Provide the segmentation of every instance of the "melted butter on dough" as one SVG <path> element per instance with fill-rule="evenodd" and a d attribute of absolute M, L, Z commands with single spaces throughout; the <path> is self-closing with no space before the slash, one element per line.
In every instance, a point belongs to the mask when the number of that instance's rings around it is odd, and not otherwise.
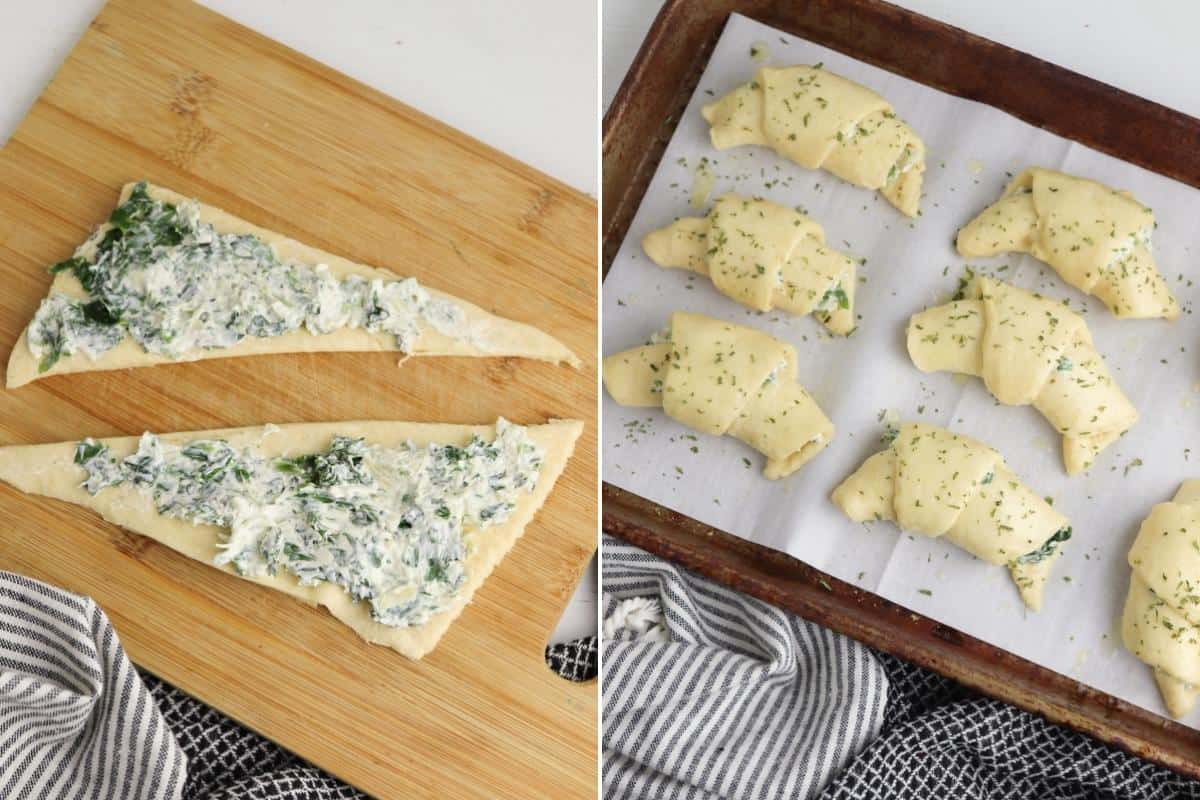
<path fill-rule="evenodd" d="M 603 380 L 610 395 L 622 406 L 662 407 L 669 416 L 695 429 L 711 435 L 730 434 L 767 456 L 764 475 L 771 480 L 790 475 L 828 445 L 834 436 L 834 427 L 813 399 L 797 381 L 797 354 L 792 346 L 754 329 L 695 314 L 677 312 L 671 316 L 670 341 L 633 348 L 604 359 Z"/>
<path fill-rule="evenodd" d="M 1006 252 L 1027 253 L 1050 265 L 1067 283 L 1083 292 L 1097 296 L 1119 318 L 1177 318 L 1181 309 L 1155 264 L 1149 241 L 1156 222 L 1150 209 L 1137 202 L 1128 192 L 1118 191 L 1098 182 L 1032 166 L 1012 180 L 1000 199 L 960 230 L 956 242 L 959 254 L 969 258 L 987 257 Z"/>
<path fill-rule="evenodd" d="M 778 154 L 810 169 L 824 168 L 847 182 L 880 192 L 902 213 L 915 217 L 918 211 L 925 161 L 924 144 L 907 124 L 897 118 L 886 100 L 868 88 L 816 66 L 801 65 L 782 68 L 760 67 L 754 79 L 701 109 L 709 125 L 712 145 L 719 150 L 745 145 L 771 146 Z"/>
<path fill-rule="evenodd" d="M 828 246 L 821 225 L 797 211 L 769 201 L 728 194 L 719 198 L 704 218 L 686 217 L 644 236 L 642 244 L 647 255 L 660 267 L 686 269 L 709 277 L 719 291 L 742 304 L 758 311 L 783 310 L 799 315 L 814 314 L 833 334 L 848 335 L 856 325 L 854 306 L 857 266 L 853 258 Z"/>
<path fill-rule="evenodd" d="M 1034 405 L 1063 437 L 1062 452 L 1068 474 L 1074 475 L 1088 468 L 1098 454 L 1135 424 L 1139 414 L 1117 384 L 1095 347 L 1084 319 L 1059 303 L 995 279 L 977 277 L 967 286 L 962 299 L 919 312 L 910 319 L 907 331 L 907 349 L 915 365 L 924 372 L 945 371 L 980 377 L 997 400 L 1008 405 Z"/>
<path fill-rule="evenodd" d="M 1046 582 L 1062 547 L 1056 547 L 1042 557 L 1030 558 L 1069 525 L 1068 520 L 1024 484 L 1006 465 L 998 452 L 973 439 L 926 423 L 905 423 L 889 448 L 868 458 L 860 468 L 835 489 L 830 498 L 852 521 L 892 520 L 905 530 L 936 538 L 943 537 L 989 564 L 1006 565 L 1025 603 L 1036 612 L 1041 606 Z"/>
<path fill-rule="evenodd" d="M 1157 504 L 1143 522 L 1127 558 L 1132 572 L 1121 624 L 1122 639 L 1127 649 L 1154 669 L 1155 679 L 1168 710 L 1174 717 L 1182 717 L 1194 709 L 1200 690 L 1200 480 L 1190 480 L 1183 483 L 1171 502 Z"/>

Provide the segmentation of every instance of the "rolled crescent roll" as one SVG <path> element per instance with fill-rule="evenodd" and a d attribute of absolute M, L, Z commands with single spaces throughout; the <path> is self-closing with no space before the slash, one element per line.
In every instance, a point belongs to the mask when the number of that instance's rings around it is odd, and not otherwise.
<path fill-rule="evenodd" d="M 780 155 L 810 169 L 823 168 L 850 183 L 881 192 L 902 214 L 917 216 L 925 161 L 925 146 L 913 130 L 893 113 L 891 105 L 880 95 L 855 82 L 826 71 L 820 65 L 779 68 L 762 67 L 754 78 L 701 110 L 709 124 L 712 146 L 721 150 L 743 145 L 770 145 Z"/>
<path fill-rule="evenodd" d="M 822 226 L 801 213 L 766 200 L 746 198 L 731 194 L 718 198 L 705 218 L 681 218 L 668 227 L 650 232 L 642 241 L 645 252 L 658 266 L 688 269 L 711 278 L 715 288 L 743 305 L 763 312 L 778 308 L 799 315 L 814 314 L 830 331 L 844 336 L 855 328 L 854 303 L 857 263 L 847 255 L 826 246 Z"/>
<path fill-rule="evenodd" d="M 1159 690 L 1170 713 L 1180 718 L 1193 709 L 1200 690 L 1200 480 L 1184 481 L 1172 501 L 1155 505 L 1142 525 L 1127 558 L 1132 572 L 1122 623 L 1122 638 L 1125 645 L 1135 656 L 1152 667 Z"/>
<path fill-rule="evenodd" d="M 907 347 L 914 364 L 923 372 L 950 371 L 981 377 L 991 393 L 1003 404 L 1035 406 L 1063 437 L 1062 452 L 1067 473 L 1073 475 L 1088 468 L 1098 453 L 1129 429 L 1138 420 L 1138 413 L 1112 377 L 1094 346 L 1085 321 L 1062 304 L 997 280 L 977 276 L 966 286 L 961 299 L 914 314 L 908 324 Z"/>
<path fill-rule="evenodd" d="M 1007 566 L 1025 604 L 1035 611 L 1041 608 L 1044 586 L 1060 551 L 1059 544 L 1071 537 L 1069 521 L 1020 481 L 995 450 L 975 440 L 932 425 L 911 422 L 901 426 L 889 448 L 870 457 L 832 493 L 831 499 L 852 521 L 891 520 L 903 529 L 935 538 L 943 537 L 988 563 Z"/>
<path fill-rule="evenodd" d="M 1137 202 L 1128 192 L 1115 190 L 1098 182 L 1032 166 L 1011 181 L 1000 199 L 960 230 L 957 237 L 957 252 L 968 258 L 986 257 L 1007 252 L 1027 253 L 1050 265 L 1068 284 L 1101 300 L 1119 318 L 1176 318 L 1181 310 L 1154 262 L 1150 239 L 1156 222 L 1150 209 Z"/>
<path fill-rule="evenodd" d="M 667 340 L 624 351 L 604 359 L 603 377 L 606 388 L 615 401 L 624 406 L 663 407 L 667 415 L 700 432 L 715 435 L 729 434 L 766 455 L 765 476 L 774 480 L 790 475 L 828 445 L 835 434 L 832 423 L 797 380 L 797 354 L 792 346 L 754 329 L 696 314 L 677 312 L 672 315 Z"/>

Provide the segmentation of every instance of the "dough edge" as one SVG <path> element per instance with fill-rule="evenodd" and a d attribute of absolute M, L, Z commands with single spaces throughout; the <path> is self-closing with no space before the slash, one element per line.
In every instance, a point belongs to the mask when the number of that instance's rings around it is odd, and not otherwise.
<path fill-rule="evenodd" d="M 371 620 L 366 605 L 352 601 L 341 588 L 330 583 L 305 588 L 287 573 L 259 578 L 238 576 L 231 566 L 218 568 L 236 577 L 267 586 L 314 606 L 322 606 L 367 642 L 385 645 L 415 661 L 430 652 L 520 536 L 546 500 L 565 467 L 584 425 L 582 421 L 553 419 L 544 424 L 525 426 L 531 438 L 544 449 L 543 464 L 535 491 L 520 498 L 511 517 L 501 525 L 471 534 L 472 549 L 465 562 L 467 581 L 449 606 L 421 625 L 405 628 L 387 627 Z M 156 541 L 209 566 L 221 528 L 157 515 L 151 500 L 130 486 L 113 486 L 92 497 L 79 484 L 83 474 L 73 460 L 76 440 L 42 445 L 19 445 L 0 448 L 0 479 L 21 491 L 64 500 L 97 512 L 108 521 Z M 384 421 L 352 421 L 280 425 L 273 433 L 260 426 L 162 434 L 164 441 L 184 442 L 200 438 L 221 438 L 240 446 L 261 441 L 263 453 L 273 456 L 325 448 L 333 434 L 361 436 L 374 443 L 395 444 L 408 439 L 421 446 L 433 442 L 464 444 L 476 433 L 487 440 L 495 437 L 495 425 L 462 425 Z M 139 436 L 98 439 L 119 454 L 134 452 Z"/>
<path fill-rule="evenodd" d="M 303 329 L 268 338 L 249 337 L 228 348 L 194 351 L 177 360 L 147 352 L 128 336 L 120 344 L 94 360 L 81 353 L 63 357 L 49 370 L 42 374 L 27 342 L 28 323 L 15 345 L 8 363 L 6 387 L 13 388 L 56 374 L 124 369 L 220 358 L 304 352 L 351 352 L 398 351 L 394 335 L 360 329 L 341 329 L 317 336 Z M 522 357 L 580 367 L 582 362 L 564 344 L 533 326 L 493 315 L 467 301 L 421 284 L 433 296 L 459 304 L 473 324 L 486 324 L 495 347 L 503 349 L 492 353 L 443 335 L 425 324 L 410 356 Z M 198 202 L 199 218 L 221 233 L 252 234 L 271 246 L 280 258 L 309 265 L 326 264 L 335 277 L 357 274 L 369 279 L 399 280 L 403 277 L 388 270 L 367 266 L 296 241 L 279 233 L 255 225 L 215 207 Z M 59 292 L 81 298 L 84 292 L 74 276 L 66 272 L 56 274 L 46 296 Z M 150 197 L 176 205 L 193 199 L 161 186 L 146 184 Z M 137 184 L 131 182 L 122 188 L 117 206 L 124 202 Z"/>

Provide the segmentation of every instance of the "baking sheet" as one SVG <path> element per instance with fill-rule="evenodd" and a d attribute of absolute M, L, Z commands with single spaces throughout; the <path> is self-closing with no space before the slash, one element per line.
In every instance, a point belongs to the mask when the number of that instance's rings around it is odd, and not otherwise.
<path fill-rule="evenodd" d="M 1169 499 L 1182 479 L 1198 475 L 1200 378 L 1191 347 L 1200 337 L 1200 324 L 1191 312 L 1198 292 L 1187 276 L 1197 235 L 1190 223 L 1200 215 L 1200 192 L 1030 126 L 996 109 L 956 98 L 733 14 L 604 283 L 604 353 L 642 344 L 677 308 L 753 325 L 795 344 L 800 355 L 800 378 L 839 429 L 834 443 L 797 474 L 776 483 L 761 478 L 762 456 L 732 439 L 699 436 L 653 409 L 623 409 L 604 396 L 604 480 L 721 529 L 788 553 L 837 576 L 1038 663 L 1160 714 L 1164 712 L 1149 669 L 1120 646 L 1118 621 L 1130 575 L 1124 556 L 1151 504 Z M 1137 426 L 1102 454 L 1090 472 L 1069 480 L 1061 468 L 1060 437 L 1034 409 L 998 406 L 979 380 L 917 371 L 904 350 L 904 328 L 911 313 L 949 299 L 966 265 L 952 247 L 956 230 L 998 197 L 1010 176 L 1031 163 L 1084 175 L 1130 190 L 1156 212 L 1155 257 L 1185 311 L 1178 321 L 1117 321 L 1096 301 L 1070 288 L 1047 267 L 1028 257 L 1003 257 L 972 263 L 973 269 L 1061 299 L 1085 315 L 1101 353 L 1142 416 Z M 999 449 L 1015 471 L 1071 518 L 1075 534 L 1055 568 L 1042 613 L 1026 611 L 1005 569 L 984 564 L 949 544 L 900 532 L 889 523 L 851 524 L 828 500 L 829 491 L 880 446 L 880 415 L 891 408 L 903 420 L 926 420 L 976 437 Z M 782 160 L 765 148 L 713 151 L 698 107 L 748 79 L 763 62 L 776 65 L 818 62 L 883 94 L 924 139 L 929 153 L 921 218 L 909 221 L 876 194 Z M 855 303 L 861 326 L 848 340 L 831 337 L 812 318 L 749 311 L 721 295 L 702 277 L 654 266 L 639 249 L 642 235 L 680 216 L 703 213 L 688 206 L 697 164 L 706 157 L 716 178 L 711 197 L 731 190 L 802 208 L 824 226 L 829 243 L 866 259 Z M 1200 728 L 1200 712 L 1184 723 Z"/>

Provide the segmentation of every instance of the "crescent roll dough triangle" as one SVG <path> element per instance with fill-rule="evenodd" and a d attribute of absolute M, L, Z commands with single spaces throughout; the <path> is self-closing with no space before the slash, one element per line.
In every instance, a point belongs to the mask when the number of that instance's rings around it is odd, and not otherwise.
<path fill-rule="evenodd" d="M 958 231 L 957 252 L 968 258 L 986 257 L 1006 252 L 1027 253 L 1050 265 L 1067 283 L 1087 294 L 1095 295 L 1119 318 L 1176 318 L 1181 310 L 1154 262 L 1150 240 L 1156 222 L 1150 209 L 1137 202 L 1128 192 L 1118 191 L 1098 182 L 1032 166 L 1012 180 L 999 200 Z"/>
<path fill-rule="evenodd" d="M 406 350 L 407 355 L 512 356 L 579 365 L 578 359 L 560 342 L 531 326 L 495 316 L 474 305 L 382 269 L 366 266 L 303 244 L 166 189 L 148 184 L 128 184 L 123 188 L 116 211 L 76 252 L 74 258 L 57 266 L 48 296 L 15 346 L 8 364 L 7 384 L 10 389 L 52 374 L 149 366 L 180 361 L 295 352 L 360 351 Z M 131 335 L 131 325 L 99 298 L 79 280 L 110 249 L 125 245 L 133 236 L 126 230 L 125 241 L 112 245 L 135 207 L 155 211 L 155 222 L 167 217 L 163 229 L 172 238 L 127 258 L 132 267 L 120 290 L 152 297 L 140 328 L 153 332 L 158 324 L 172 324 L 184 331 L 201 324 L 207 314 L 227 312 L 232 300 L 215 299 L 210 308 L 183 305 L 194 296 L 180 274 L 175 254 L 205 252 L 216 241 L 232 242 L 233 257 L 273 259 L 278 284 L 264 288 L 263 307 L 295 322 L 286 330 L 254 331 L 234 341 L 198 345 L 176 353 L 167 342 L 156 352 Z M 291 279 L 288 269 L 310 280 L 320 275 L 325 293 L 348 280 L 357 281 L 362 298 L 384 297 L 409 306 L 380 306 L 374 318 L 365 310 L 350 310 L 319 294 L 313 312 L 289 307 L 284 299 Z M 412 326 L 404 336 L 362 323 L 394 315 L 402 307 Z M 80 335 L 63 336 L 65 318 Z"/>
<path fill-rule="evenodd" d="M 765 200 L 746 198 L 731 194 L 720 197 L 704 218 L 681 218 L 670 226 L 649 233 L 642 241 L 645 252 L 658 266 L 684 268 L 709 277 L 717 289 L 743 305 L 763 312 L 777 308 L 799 315 L 814 314 L 831 332 L 845 336 L 855 328 L 854 301 L 857 264 L 852 258 L 826 245 L 822 226 L 795 210 Z"/>
<path fill-rule="evenodd" d="M 797 380 L 797 354 L 792 346 L 755 329 L 695 314 L 675 312 L 670 319 L 669 340 L 631 349 L 604 359 L 603 378 L 608 392 L 621 406 L 662 407 L 669 416 L 701 432 L 713 435 L 730 434 L 767 456 L 764 475 L 771 480 L 790 475 L 828 445 L 834 436 L 834 426 Z"/>
<path fill-rule="evenodd" d="M 831 499 L 852 521 L 893 520 L 903 529 L 935 538 L 943 537 L 987 563 L 1007 566 L 1025 604 L 1035 611 L 1041 608 L 1046 581 L 1061 551 L 1058 544 L 1071 536 L 1068 520 L 1028 487 L 1007 467 L 1001 454 L 976 440 L 929 424 L 907 423 L 901 426 L 889 448 L 872 456 L 832 492 Z"/>
<path fill-rule="evenodd" d="M 1138 413 L 1112 377 L 1095 347 L 1084 319 L 1059 303 L 1003 282 L 978 276 L 964 289 L 964 298 L 912 315 L 907 330 L 907 349 L 915 365 L 924 372 L 949 371 L 981 377 L 992 394 L 1003 404 L 1035 406 L 1063 437 L 1062 454 L 1068 474 L 1074 475 L 1088 468 L 1096 456 L 1138 421 Z"/>
<path fill-rule="evenodd" d="M 702 108 L 703 117 L 709 122 L 712 146 L 720 150 L 745 145 L 767 145 L 783 156 L 809 169 L 822 168 L 850 183 L 881 192 L 898 210 L 911 217 L 917 216 L 925 164 L 925 146 L 912 129 L 895 115 L 888 101 L 869 89 L 817 66 L 762 67 L 752 80 Z"/>
<path fill-rule="evenodd" d="M 501 421 L 494 425 L 476 426 L 379 421 L 309 423 L 164 434 L 157 438 L 168 446 L 184 447 L 199 442 L 222 441 L 242 454 L 248 451 L 270 462 L 327 450 L 336 437 L 363 438 L 366 444 L 396 449 L 409 443 L 418 448 L 447 445 L 464 449 L 475 436 L 484 442 L 495 442 L 503 427 L 523 432 L 542 455 L 532 491 L 521 491 L 506 519 L 489 527 L 462 529 L 461 583 L 422 624 L 399 626 L 378 623 L 365 599 L 356 601 L 344 587 L 328 580 L 305 586 L 288 570 L 281 567 L 275 575 L 239 574 L 233 562 L 216 564 L 220 553 L 231 546 L 230 529 L 160 514 L 150 492 L 128 481 L 104 486 L 92 495 L 82 484 L 90 474 L 79 462 L 83 445 L 121 460 L 141 451 L 141 440 L 137 436 L 0 448 L 0 479 L 21 491 L 65 501 L 93 510 L 110 522 L 149 537 L 189 557 L 289 595 L 313 606 L 323 606 L 366 641 L 390 647 L 415 660 L 429 652 L 519 537 L 548 496 L 566 464 L 582 427 L 582 422 L 555 420 L 543 425 L 520 427 Z"/>
<path fill-rule="evenodd" d="M 1190 480 L 1183 483 L 1172 501 L 1155 505 L 1143 523 L 1127 557 L 1132 573 L 1122 621 L 1122 637 L 1125 647 L 1154 670 L 1155 678 L 1166 706 L 1174 717 L 1182 717 L 1193 709 L 1200 691 L 1200 480 Z"/>

